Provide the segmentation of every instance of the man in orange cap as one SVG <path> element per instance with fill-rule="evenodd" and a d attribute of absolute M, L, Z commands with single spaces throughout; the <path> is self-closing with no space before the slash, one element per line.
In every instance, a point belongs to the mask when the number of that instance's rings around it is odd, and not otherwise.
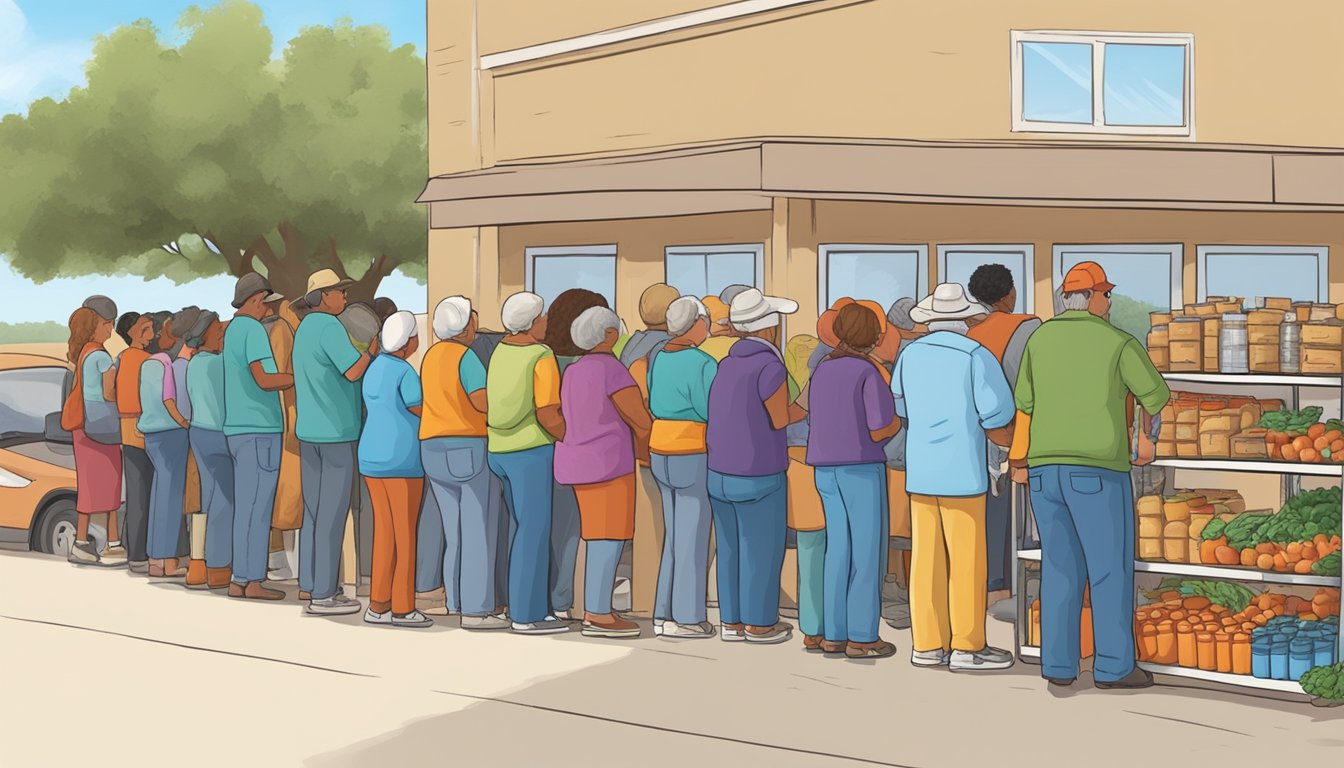
<path fill-rule="evenodd" d="M 1136 338 L 1107 323 L 1113 286 L 1100 265 L 1086 261 L 1070 269 L 1062 283 L 1064 312 L 1041 326 L 1028 340 L 1015 390 L 1016 410 L 1029 415 L 1030 440 L 1026 452 L 1032 507 L 1039 528 L 1042 551 L 1042 673 L 1053 685 L 1068 686 L 1077 678 L 1080 653 L 1080 617 L 1085 587 L 1090 584 L 1096 654 L 1093 679 L 1102 690 L 1150 687 L 1153 676 L 1135 665 L 1134 610 L 1134 522 L 1127 398 L 1131 395 L 1149 414 L 1158 413 L 1170 399 L 1170 391 Z"/>

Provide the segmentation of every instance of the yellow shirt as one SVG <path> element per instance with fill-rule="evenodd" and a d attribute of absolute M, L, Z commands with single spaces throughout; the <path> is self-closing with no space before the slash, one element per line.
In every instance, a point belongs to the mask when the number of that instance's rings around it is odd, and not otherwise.
<path fill-rule="evenodd" d="M 727 336 L 714 336 L 705 340 L 698 348 L 710 355 L 718 362 L 722 362 L 727 356 L 733 344 L 737 341 L 737 337 Z"/>

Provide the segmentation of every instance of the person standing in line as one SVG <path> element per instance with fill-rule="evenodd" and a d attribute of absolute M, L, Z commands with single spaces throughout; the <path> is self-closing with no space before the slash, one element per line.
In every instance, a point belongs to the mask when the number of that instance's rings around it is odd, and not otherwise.
<path fill-rule="evenodd" d="M 428 350 L 422 364 L 424 403 L 420 429 L 422 463 L 441 516 L 446 546 L 440 565 L 447 602 L 462 612 L 462 629 L 477 631 L 508 630 L 508 618 L 495 613 L 500 597 L 496 594 L 495 571 L 501 547 L 508 544 L 500 540 L 496 498 L 500 481 L 487 467 L 487 372 L 472 346 L 479 326 L 478 317 L 467 298 L 455 295 L 440 302 L 433 315 L 432 328 L 439 341 Z"/>
<path fill-rule="evenodd" d="M 706 434 L 709 415 L 709 394 L 718 363 L 699 348 L 709 337 L 710 313 L 695 297 L 681 297 L 667 309 L 668 329 L 674 336 L 653 359 L 648 376 L 649 404 L 654 419 L 650 436 L 650 466 L 661 491 L 664 531 L 654 615 L 655 635 L 675 639 L 713 638 L 716 628 L 708 621 L 706 601 L 712 516 L 709 497 Z"/>
<path fill-rule="evenodd" d="M 368 488 L 373 511 L 373 555 L 369 607 L 364 617 L 365 623 L 411 628 L 430 627 L 434 622 L 415 607 L 415 535 L 424 492 L 424 475 L 418 438 L 423 397 L 419 377 L 407 360 L 418 351 L 417 322 L 411 313 L 397 311 L 383 322 L 380 338 L 381 354 L 368 366 L 361 394 L 368 416 L 358 444 L 359 469 Z"/>
<path fill-rule="evenodd" d="M 72 391 L 63 405 L 61 420 L 62 427 L 71 433 L 76 471 L 76 534 L 68 555 L 69 562 L 79 565 L 124 566 L 128 560 L 119 538 L 118 512 L 121 505 L 123 465 L 119 416 L 115 404 L 116 369 L 105 347 L 113 329 L 112 321 L 88 306 L 93 297 L 71 315 L 68 324 L 70 333 L 66 357 L 75 367 Z M 89 537 L 91 515 L 107 514 L 108 543 L 100 553 Z"/>
<path fill-rule="evenodd" d="M 833 321 L 837 348 L 818 366 L 809 383 L 810 427 L 806 462 L 815 468 L 817 490 L 823 500 L 826 527 L 824 620 L 825 638 L 820 647 L 826 653 L 843 653 L 852 658 L 884 658 L 894 655 L 896 647 L 878 636 L 882 581 L 884 577 L 889 524 L 884 445 L 900 427 L 888 382 L 869 355 L 883 336 L 882 315 L 864 302 L 844 306 Z"/>
<path fill-rule="evenodd" d="M 491 469 L 503 482 L 509 509 L 516 525 L 509 549 L 508 606 L 514 632 L 528 635 L 566 633 L 570 626 L 549 612 L 550 549 L 552 514 L 554 442 L 566 435 L 560 403 L 560 376 L 553 352 L 543 344 L 548 329 L 541 296 L 523 291 L 508 297 L 502 308 L 502 321 L 508 334 L 492 353 L 488 371 L 487 406 L 488 462 Z"/>
<path fill-rule="evenodd" d="M 345 529 L 355 491 L 356 453 L 363 412 L 360 396 L 360 382 L 379 349 L 376 335 L 366 355 L 358 352 L 338 317 L 346 308 L 350 280 L 341 278 L 331 269 L 323 269 L 310 276 L 304 300 L 311 312 L 303 319 L 295 335 L 293 357 L 296 403 L 296 435 L 300 441 L 304 514 L 299 546 L 300 592 L 309 599 L 308 613 L 316 615 L 345 615 L 359 612 L 360 602 L 343 596 L 340 584 L 340 566 Z"/>
<path fill-rule="evenodd" d="M 718 592 L 723 640 L 769 644 L 785 642 L 791 637 L 793 627 L 779 621 L 780 576 L 786 543 L 787 507 L 787 426 L 806 417 L 805 410 L 789 404 L 788 375 L 777 345 L 783 315 L 797 312 L 797 302 L 763 295 L 758 289 L 746 289 L 733 298 L 729 320 L 741 337 L 718 368 L 710 393 L 707 435 L 709 492 L 718 544 Z"/>
<path fill-rule="evenodd" d="M 185 538 L 185 549 L 179 549 L 178 557 L 187 556 L 186 586 L 190 589 L 208 590 L 208 582 L 204 546 L 206 526 L 201 499 L 201 480 L 197 465 L 191 452 L 188 433 L 188 455 L 186 463 L 184 506 L 185 514 L 182 521 L 181 532 Z M 191 306 L 174 313 L 165 327 L 165 332 L 171 335 L 173 342 L 166 351 L 172 360 L 172 374 L 177 395 L 176 404 L 179 412 L 190 424 L 193 420 L 193 409 L 187 384 L 188 365 L 197 350 L 188 341 L 203 312 L 197 307 Z"/>
<path fill-rule="evenodd" d="M 141 413 L 136 428 L 145 437 L 146 451 L 153 466 L 147 548 L 150 577 L 175 579 L 186 576 L 186 568 L 179 561 L 179 545 L 184 519 L 189 442 L 188 435 L 189 422 L 178 406 L 179 396 L 173 369 L 174 361 L 167 350 L 153 353 L 142 365 L 140 380 Z M 178 340 L 171 333 L 171 317 L 164 323 L 160 338 L 160 348 L 171 350 Z"/>
<path fill-rule="evenodd" d="M 200 478 L 201 505 L 205 515 L 205 556 L 207 589 L 227 589 L 231 579 L 234 514 L 235 477 L 233 464 L 224 430 L 225 417 L 223 345 L 225 331 L 216 312 L 204 311 L 191 331 L 186 344 L 196 350 L 187 366 L 186 387 L 192 410 L 189 440 Z"/>
<path fill-rule="evenodd" d="M 1017 410 L 1029 415 L 1028 482 L 1041 541 L 1042 674 L 1052 685 L 1069 687 L 1079 674 L 1080 618 L 1084 589 L 1090 585 L 1096 655 L 1093 666 L 1096 686 L 1103 689 L 1131 689 L 1152 686 L 1152 674 L 1135 666 L 1134 609 L 1134 514 L 1127 400 L 1131 394 L 1148 414 L 1159 413 L 1171 397 L 1168 386 L 1136 339 L 1108 323 L 1113 285 L 1100 265 L 1083 261 L 1069 270 L 1062 282 L 1064 312 L 1032 333 L 1022 357 L 1015 393 Z M 1140 464 L 1151 460 L 1152 435 L 1140 433 Z"/>
<path fill-rule="evenodd" d="M 582 521 L 582 537 L 586 544 L 584 637 L 627 638 L 640 636 L 640 626 L 618 616 L 611 605 L 617 570 L 625 543 L 633 539 L 635 520 L 635 454 L 646 456 L 651 420 L 636 382 L 611 352 L 619 338 L 620 319 L 606 307 L 593 307 L 580 314 L 571 327 L 571 339 L 586 354 L 570 366 L 562 378 L 561 403 L 565 434 L 555 448 L 555 479 L 574 488 Z"/>
<path fill-rule="evenodd" d="M 272 520 L 268 575 L 270 581 L 291 582 L 297 579 L 298 566 L 297 541 L 303 518 L 303 503 L 300 467 L 301 461 L 299 440 L 295 434 L 296 410 L 294 388 L 279 392 L 284 418 L 284 429 L 278 482 Z M 277 299 L 267 305 L 276 319 L 267 330 L 278 373 L 293 375 L 293 349 L 295 332 L 308 311 L 302 300 L 292 301 Z"/>
<path fill-rule="evenodd" d="M 913 553 L 910 594 L 912 617 L 913 665 L 920 667 L 950 666 L 953 672 L 984 671 L 1012 667 L 1013 654 L 985 644 L 986 601 L 985 498 L 988 489 L 986 437 L 1001 445 L 1009 444 L 1014 413 L 1008 384 L 996 359 L 985 347 L 966 337 L 968 319 L 984 314 L 984 307 L 969 300 L 958 283 L 942 283 L 911 312 L 912 320 L 928 324 L 930 333 L 910 344 L 896 361 L 891 383 L 897 413 L 908 424 L 906 485 L 912 501 Z"/>
<path fill-rule="evenodd" d="M 655 283 L 647 288 L 641 295 L 639 303 L 639 314 L 646 328 L 632 334 L 622 351 L 620 362 L 628 369 L 638 360 L 647 358 L 650 352 L 666 343 L 670 337 L 666 325 L 666 315 L 669 305 L 679 297 L 677 290 L 666 283 Z"/>
<path fill-rule="evenodd" d="M 225 407 L 224 430 L 234 468 L 234 511 L 232 553 L 232 577 L 228 589 L 228 597 L 265 600 L 282 600 L 285 593 L 263 586 L 267 575 L 268 545 L 280 462 L 283 416 L 278 393 L 293 386 L 293 376 L 278 373 L 268 336 L 261 322 L 269 313 L 268 303 L 279 299 L 266 279 L 255 272 L 238 279 L 232 304 L 236 311 L 225 332 L 223 355 L 224 403 Z"/>
<path fill-rule="evenodd" d="M 1001 264 L 986 264 L 976 268 L 967 283 L 972 297 L 992 311 L 984 319 L 971 327 L 967 335 L 989 350 L 999 361 L 1010 386 L 1015 385 L 1023 354 L 1030 336 L 1043 323 L 1034 315 L 1014 313 L 1018 296 L 1011 271 Z M 988 592 L 993 593 L 1008 590 L 1011 585 L 1012 549 L 1011 534 L 1011 482 L 1006 467 L 1009 451 L 992 443 L 988 446 L 990 485 L 986 514 Z"/>
<path fill-rule="evenodd" d="M 709 318 L 709 336 L 698 348 L 713 358 L 717 364 L 727 356 L 737 338 L 729 323 L 729 306 L 716 296 L 706 296 L 701 300 Z"/>
<path fill-rule="evenodd" d="M 147 550 L 150 492 L 153 476 L 153 467 L 145 450 L 144 436 L 135 427 L 141 412 L 139 392 L 141 367 L 150 355 L 148 348 L 155 338 L 152 317 L 129 311 L 118 318 L 116 330 L 127 346 L 119 355 L 116 371 L 116 399 L 120 422 L 126 501 L 124 544 L 127 550 L 130 573 L 147 574 L 149 569 Z"/>
<path fill-rule="evenodd" d="M 902 428 L 884 446 L 888 478 L 889 522 L 890 549 L 897 555 L 889 558 L 886 580 L 883 589 L 883 618 L 891 628 L 907 630 L 910 626 L 909 583 L 912 531 L 910 497 L 906 489 L 906 438 L 908 430 Z M 912 321 L 910 314 L 917 304 L 913 298 L 903 297 L 892 304 L 886 314 L 889 331 L 871 356 L 878 360 L 889 381 L 899 356 L 912 342 L 925 334 L 928 328 Z"/>

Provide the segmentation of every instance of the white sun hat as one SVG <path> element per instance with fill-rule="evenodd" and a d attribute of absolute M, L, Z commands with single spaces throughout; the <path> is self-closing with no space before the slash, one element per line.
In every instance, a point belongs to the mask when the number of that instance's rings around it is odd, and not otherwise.
<path fill-rule="evenodd" d="M 764 295 L 761 291 L 755 288 L 749 288 L 735 296 L 731 303 L 729 317 L 730 322 L 735 329 L 742 332 L 752 332 L 778 326 L 780 322 L 780 315 L 792 314 L 798 311 L 799 305 L 794 301 L 789 299 Z"/>
<path fill-rule="evenodd" d="M 944 283 L 937 286 L 933 292 L 918 303 L 909 313 L 910 317 L 914 322 L 926 324 L 932 322 L 962 320 L 987 313 L 987 309 L 982 305 L 969 299 L 962 285 L 955 283 Z"/>
<path fill-rule="evenodd" d="M 400 351 L 418 331 L 418 326 L 415 316 L 407 311 L 398 311 L 387 318 L 383 324 L 380 340 L 382 350 L 390 353 Z"/>

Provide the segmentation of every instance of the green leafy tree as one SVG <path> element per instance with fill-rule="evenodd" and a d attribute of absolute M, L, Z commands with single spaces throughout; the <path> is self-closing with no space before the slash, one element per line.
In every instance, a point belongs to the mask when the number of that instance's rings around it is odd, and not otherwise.
<path fill-rule="evenodd" d="M 1154 312 L 1165 311 L 1164 309 L 1148 303 L 1116 292 L 1112 298 L 1112 306 L 1110 314 L 1110 320 L 1114 326 L 1129 333 L 1146 346 L 1147 342 L 1147 335 L 1151 327 L 1150 314 Z"/>
<path fill-rule="evenodd" d="M 424 279 L 427 229 L 426 212 L 412 201 L 425 176 L 426 112 L 424 62 L 410 45 L 393 48 L 385 27 L 342 24 L 304 28 L 273 61 L 273 41 L 258 7 L 242 0 L 227 0 L 209 8 L 189 7 L 178 23 L 185 36 L 180 45 L 166 45 L 148 21 L 130 23 L 98 39 L 87 67 L 88 86 L 73 89 L 65 100 L 42 99 L 32 104 L 27 116 L 9 115 L 0 120 L 0 164 L 8 181 L 0 187 L 0 247 L 17 271 L 37 281 L 73 274 L 163 275 L 180 282 L 204 276 L 262 271 L 285 296 L 302 295 L 310 272 L 327 266 L 356 281 L 351 298 L 371 300 L 380 281 L 395 270 Z"/>

